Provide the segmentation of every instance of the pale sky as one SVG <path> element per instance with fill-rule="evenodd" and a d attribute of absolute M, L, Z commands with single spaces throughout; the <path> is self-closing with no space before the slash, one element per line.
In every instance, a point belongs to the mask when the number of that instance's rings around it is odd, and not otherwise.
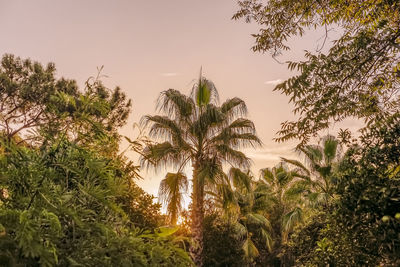
<path fill-rule="evenodd" d="M 68 0 L 63 1 L 45 0 L 26 1 L 10 0 L 0 0 L 0 23 L 1 31 L 0 54 L 11 53 L 24 58 L 30 58 L 44 64 L 55 62 L 58 75 L 77 80 L 81 86 L 87 78 L 96 74 L 98 67 L 104 65 L 103 73 L 109 77 L 103 79 L 104 83 L 111 88 L 118 86 L 133 100 L 133 110 L 127 126 L 122 129 L 121 133 L 133 139 L 132 125 L 146 114 L 154 114 L 156 100 L 160 92 L 169 88 L 177 89 L 184 93 L 189 93 L 202 65 L 205 77 L 214 82 L 219 92 L 221 103 L 227 98 L 240 97 L 247 103 L 250 118 L 254 121 L 258 133 L 264 144 L 262 149 L 247 152 L 254 162 L 252 169 L 257 176 L 260 168 L 273 166 L 278 163 L 280 156 L 293 157 L 295 142 L 280 144 L 275 143 L 272 139 L 283 121 L 293 119 L 292 108 L 288 103 L 289 98 L 271 90 L 277 83 L 293 75 L 285 65 L 277 63 L 267 54 L 254 53 L 250 49 L 254 41 L 250 34 L 256 32 L 257 25 L 231 20 L 232 16 L 238 8 L 235 0 L 186 0 L 132 1 Z M 301 59 L 304 49 L 314 51 L 321 42 L 322 32 L 311 32 L 304 38 L 291 41 L 292 51 L 279 58 L 282 62 L 289 59 Z M 157 194 L 159 182 L 165 173 L 143 172 L 144 180 L 138 182 L 148 193 Z M 353 123 L 349 122 L 341 127 L 351 127 Z"/>

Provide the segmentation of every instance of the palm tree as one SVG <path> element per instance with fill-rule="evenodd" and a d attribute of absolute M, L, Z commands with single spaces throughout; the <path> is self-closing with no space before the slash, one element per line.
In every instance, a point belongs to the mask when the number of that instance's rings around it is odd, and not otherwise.
<path fill-rule="evenodd" d="M 245 172 L 237 168 L 231 167 L 223 182 L 218 184 L 213 192 L 209 192 L 216 205 L 223 213 L 227 221 L 232 224 L 239 239 L 243 240 L 242 248 L 248 261 L 252 262 L 259 254 L 259 250 L 255 243 L 255 239 L 261 240 L 269 250 L 272 246 L 272 240 L 270 234 L 271 226 L 269 221 L 265 216 L 265 211 L 271 203 L 269 201 L 270 193 L 264 186 L 264 184 L 254 180 L 249 170 Z"/>
<path fill-rule="evenodd" d="M 269 197 L 270 192 L 266 189 L 262 183 L 254 180 L 249 171 L 243 172 L 235 168 L 231 168 L 229 175 L 235 188 L 235 196 L 239 210 L 238 218 L 236 224 L 236 229 L 242 232 L 245 238 L 243 245 L 244 252 L 248 259 L 252 261 L 259 255 L 259 250 L 256 245 L 254 239 L 256 238 L 262 242 L 270 251 L 273 243 L 271 236 L 271 225 L 269 221 L 266 217 L 265 211 L 270 204 Z"/>
<path fill-rule="evenodd" d="M 305 157 L 306 165 L 297 160 L 282 158 L 282 160 L 296 167 L 297 176 L 309 182 L 312 187 L 313 192 L 309 194 L 309 199 L 311 203 L 317 204 L 326 203 L 329 198 L 333 196 L 333 190 L 332 186 L 335 182 L 333 175 L 332 176 L 334 169 L 340 161 L 341 157 L 341 151 L 339 142 L 334 136 L 328 135 L 322 138 L 321 138 L 318 145 L 308 145 L 298 148 L 298 151 Z"/>
<path fill-rule="evenodd" d="M 309 183 L 308 182 L 298 178 L 297 172 L 289 170 L 287 166 L 283 163 L 281 163 L 272 168 L 265 168 L 260 170 L 262 182 L 266 183 L 266 184 L 271 191 L 272 201 L 275 204 L 271 207 L 274 209 L 274 216 L 278 217 L 279 224 L 278 231 L 282 237 L 286 236 L 301 219 L 302 217 L 302 208 L 304 193 L 308 192 Z"/>
<path fill-rule="evenodd" d="M 272 229 L 272 237 L 274 241 L 273 251 L 270 257 L 269 257 L 272 262 L 280 261 L 282 264 L 284 259 L 279 259 L 278 256 L 287 237 L 294 227 L 303 220 L 304 206 L 304 194 L 308 192 L 309 186 L 308 182 L 298 177 L 295 171 L 290 170 L 285 163 L 281 163 L 272 168 L 265 168 L 260 170 L 261 175 L 259 183 L 263 183 L 266 187 L 265 191 L 269 190 L 269 200 L 272 204 L 265 210 L 271 223 Z"/>
<path fill-rule="evenodd" d="M 236 166 L 248 168 L 250 164 L 249 158 L 243 153 L 238 150 L 243 147 L 260 145 L 262 141 L 256 136 L 254 124 L 249 120 L 242 117 L 246 115 L 247 109 L 244 101 L 236 97 L 225 101 L 222 105 L 218 106 L 218 93 L 213 83 L 202 76 L 201 71 L 198 81 L 193 87 L 191 95 L 187 96 L 174 89 L 170 89 L 162 92 L 158 100 L 158 109 L 164 115 L 148 115 L 143 118 L 143 122 L 150 127 L 150 135 L 157 143 L 148 145 L 143 152 L 142 164 L 147 164 L 156 168 L 172 165 L 177 168 L 179 173 L 188 165 L 193 167 L 192 186 L 192 205 L 191 216 L 192 222 L 191 229 L 195 245 L 191 246 L 191 253 L 196 266 L 202 266 L 203 262 L 202 253 L 203 245 L 204 189 L 206 184 L 214 183 L 223 178 L 222 164 L 227 163 Z"/>
<path fill-rule="evenodd" d="M 170 220 L 171 225 L 176 225 L 177 219 L 181 211 L 182 211 L 183 195 L 188 189 L 188 181 L 186 175 L 181 172 L 176 173 L 172 173 L 168 172 L 165 177 L 160 183 L 159 192 L 159 201 L 167 205 L 167 210 Z"/>

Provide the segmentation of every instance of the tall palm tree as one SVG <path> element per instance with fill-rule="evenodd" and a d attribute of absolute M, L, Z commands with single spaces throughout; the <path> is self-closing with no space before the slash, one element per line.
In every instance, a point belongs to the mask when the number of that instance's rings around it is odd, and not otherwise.
<path fill-rule="evenodd" d="M 159 194 L 159 200 L 163 203 L 167 205 L 167 212 L 170 218 L 171 225 L 176 225 L 177 220 L 180 213 L 182 209 L 183 199 L 183 195 L 188 189 L 188 181 L 186 175 L 181 172 L 176 173 L 172 173 L 168 172 L 165 177 L 160 183 L 159 191 L 158 196 Z"/>
<path fill-rule="evenodd" d="M 335 168 L 341 160 L 341 149 L 339 141 L 333 136 L 328 135 L 322 138 L 321 138 L 318 145 L 308 145 L 298 148 L 298 151 L 305 157 L 305 164 L 304 164 L 297 160 L 282 158 L 283 161 L 296 167 L 297 176 L 309 182 L 313 190 L 309 195 L 310 202 L 316 204 L 324 204 L 329 198 L 333 196 L 333 190 L 332 185 L 335 183 L 333 173 Z"/>
<path fill-rule="evenodd" d="M 170 89 L 162 92 L 158 100 L 158 110 L 164 115 L 148 115 L 143 118 L 143 122 L 150 127 L 150 135 L 157 143 L 148 145 L 143 153 L 142 164 L 148 164 L 157 168 L 165 166 L 172 165 L 180 172 L 188 165 L 193 167 L 192 186 L 192 205 L 191 216 L 192 222 L 191 229 L 195 245 L 191 246 L 191 253 L 196 266 L 202 266 L 204 202 L 205 184 L 214 183 L 223 177 L 222 164 L 227 163 L 236 166 L 248 168 L 250 164 L 249 158 L 243 153 L 238 150 L 243 147 L 260 145 L 262 141 L 256 136 L 254 124 L 249 120 L 243 117 L 248 112 L 244 101 L 236 97 L 225 101 L 222 105 L 218 106 L 218 93 L 213 83 L 202 76 L 201 71 L 198 81 L 193 87 L 191 95 L 187 96 L 174 89 Z"/>

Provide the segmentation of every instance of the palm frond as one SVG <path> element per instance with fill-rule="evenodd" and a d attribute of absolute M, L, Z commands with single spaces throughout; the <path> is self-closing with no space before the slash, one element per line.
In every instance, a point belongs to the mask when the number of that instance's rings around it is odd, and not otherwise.
<path fill-rule="evenodd" d="M 243 244 L 242 248 L 243 248 L 244 253 L 246 257 L 251 259 L 255 258 L 259 256 L 259 252 L 257 248 L 253 242 L 250 237 L 248 237 Z"/>
<path fill-rule="evenodd" d="M 322 205 L 322 204 L 326 203 L 329 197 L 330 196 L 326 193 L 322 192 L 311 192 L 311 193 L 307 195 L 307 199 L 308 203 L 309 206 L 315 208 Z"/>
<path fill-rule="evenodd" d="M 320 164 L 323 158 L 323 152 L 321 147 L 316 145 L 308 145 L 304 147 L 299 149 L 300 152 L 304 154 L 305 158 L 305 159 L 310 167 L 310 168 L 315 169 L 315 166 L 319 164 Z"/>
<path fill-rule="evenodd" d="M 248 191 L 250 190 L 252 179 L 249 175 L 243 172 L 238 168 L 231 167 L 229 171 L 228 176 L 233 183 L 233 185 L 237 188 L 243 188 L 243 187 Z"/>
<path fill-rule="evenodd" d="M 233 165 L 235 165 L 240 167 L 247 168 L 246 169 L 250 167 L 251 160 L 242 152 L 234 149 L 228 146 L 228 145 L 220 144 L 222 145 L 217 145 L 215 148 L 220 158 L 225 160 Z"/>
<path fill-rule="evenodd" d="M 242 99 L 235 97 L 236 98 L 228 99 L 221 105 L 221 110 L 228 118 L 232 118 L 236 116 L 246 116 L 247 114 L 247 107 L 245 103 Z"/>
<path fill-rule="evenodd" d="M 266 230 L 262 228 L 260 232 L 261 232 L 261 235 L 260 235 L 262 239 L 265 243 L 268 250 L 270 252 L 272 251 L 273 243 L 273 239 L 269 231 Z"/>
<path fill-rule="evenodd" d="M 242 224 L 238 222 L 237 222 L 232 225 L 234 234 L 236 235 L 239 240 L 243 240 L 243 239 L 247 238 L 247 236 L 248 232 L 246 227 Z"/>
<path fill-rule="evenodd" d="M 222 131 L 219 135 L 215 136 L 212 140 L 213 143 L 222 143 L 236 149 L 244 148 L 248 147 L 252 147 L 254 148 L 261 145 L 262 143 L 260 139 L 255 135 L 251 133 L 234 133 L 227 131 Z"/>
<path fill-rule="evenodd" d="M 151 116 L 147 115 L 142 118 L 142 121 L 145 126 L 151 125 L 149 133 L 150 136 L 155 139 L 163 139 L 173 143 L 178 146 L 185 147 L 190 150 L 190 145 L 186 143 L 183 137 L 184 133 L 181 128 L 181 127 L 176 124 L 176 122 L 170 119 L 166 116 L 158 116 L 160 115 Z"/>
<path fill-rule="evenodd" d="M 275 183 L 275 176 L 272 169 L 270 168 L 264 168 L 260 170 L 260 177 L 266 181 L 267 183 L 271 185 Z"/>
<path fill-rule="evenodd" d="M 212 104 L 208 104 L 204 109 L 203 111 L 190 126 L 190 127 L 189 131 L 195 136 L 199 139 L 202 139 L 206 137 L 209 132 L 210 129 L 214 126 L 219 126 L 224 120 L 224 116 L 216 106 Z"/>
<path fill-rule="evenodd" d="M 253 122 L 251 120 L 243 118 L 237 118 L 237 119 L 230 123 L 226 128 L 233 132 L 238 133 L 243 133 L 248 132 L 246 133 L 251 133 L 255 134 L 255 126 Z M 224 113 L 223 110 L 222 113 Z"/>
<path fill-rule="evenodd" d="M 278 166 L 274 167 L 274 174 L 278 183 L 282 188 L 289 184 L 294 178 L 292 174 L 293 173 L 289 171 L 286 165 L 282 162 L 283 163 L 278 164 Z"/>
<path fill-rule="evenodd" d="M 192 99 L 182 94 L 178 90 L 170 89 L 165 91 L 161 92 L 157 102 L 157 110 L 164 112 L 168 117 L 173 118 L 181 119 L 182 118 L 186 118 L 193 114 L 195 105 Z"/>
<path fill-rule="evenodd" d="M 185 157 L 188 156 L 185 150 L 182 150 L 182 148 L 174 146 L 169 142 L 162 142 L 164 143 L 152 144 L 149 145 L 143 149 L 142 156 L 140 160 L 141 162 L 141 166 L 153 167 L 157 170 L 160 168 L 169 166 L 170 165 L 176 166 L 180 166 L 181 163 L 185 161 Z"/>
<path fill-rule="evenodd" d="M 198 170 L 197 177 L 197 181 L 200 185 L 204 186 L 206 183 L 217 184 L 215 183 L 220 182 L 224 179 L 225 173 L 224 173 L 220 162 L 215 159 L 217 158 L 212 158 L 214 159 L 205 159 L 199 164 L 201 164 Z"/>
<path fill-rule="evenodd" d="M 334 136 L 328 135 L 323 138 L 322 139 L 324 155 L 325 161 L 326 161 L 325 164 L 331 164 L 335 157 L 336 159 L 339 142 Z"/>
<path fill-rule="evenodd" d="M 245 220 L 247 224 L 263 227 L 266 229 L 271 229 L 271 225 L 268 219 L 262 215 L 261 214 L 253 213 L 247 213 L 244 220 Z"/>
<path fill-rule="evenodd" d="M 282 223 L 282 226 L 285 234 L 287 235 L 293 228 L 296 224 L 302 221 L 303 216 L 303 212 L 301 208 L 299 207 L 295 207 L 293 210 L 284 215 Z"/>
<path fill-rule="evenodd" d="M 215 86 L 213 82 L 209 80 L 202 76 L 202 70 L 200 70 L 200 75 L 198 81 L 193 86 L 191 95 L 192 97 L 195 101 L 198 107 L 202 107 L 207 105 L 211 103 L 217 104 L 219 101 L 219 96 Z"/>
<path fill-rule="evenodd" d="M 291 184 L 289 188 L 284 192 L 284 198 L 290 201 L 297 201 L 303 196 L 310 191 L 311 185 L 311 181 L 303 180 L 298 180 Z"/>
<path fill-rule="evenodd" d="M 218 186 L 218 190 L 220 197 L 222 197 L 223 202 L 223 206 L 224 210 L 228 210 L 228 206 L 229 207 L 233 205 L 237 205 L 236 198 L 234 192 L 230 186 L 229 184 L 219 184 Z"/>
<path fill-rule="evenodd" d="M 183 199 L 183 194 L 187 192 L 188 188 L 188 180 L 185 174 L 180 172 L 176 173 L 167 173 L 164 179 L 160 182 L 159 193 L 158 192 L 160 202 L 167 205 L 167 212 L 171 219 L 171 224 L 175 224 L 178 216 L 182 209 Z"/>
<path fill-rule="evenodd" d="M 306 175 L 310 175 L 311 174 L 309 170 L 299 161 L 297 160 L 293 160 L 282 157 L 281 156 L 281 160 L 282 160 L 287 163 L 297 167 L 302 171 L 300 172 L 304 172 Z"/>

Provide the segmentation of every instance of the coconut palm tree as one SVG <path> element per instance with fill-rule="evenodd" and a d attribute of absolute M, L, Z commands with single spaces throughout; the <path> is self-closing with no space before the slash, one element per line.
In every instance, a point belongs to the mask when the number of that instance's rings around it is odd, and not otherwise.
<path fill-rule="evenodd" d="M 236 97 L 225 101 L 222 105 L 218 105 L 218 93 L 213 83 L 202 76 L 201 72 L 197 82 L 193 87 L 191 95 L 187 96 L 174 89 L 170 89 L 162 92 L 158 100 L 158 110 L 163 115 L 148 115 L 143 118 L 144 124 L 151 128 L 149 134 L 156 143 L 147 145 L 143 153 L 142 164 L 157 168 L 171 165 L 178 169 L 179 174 L 185 167 L 191 165 L 193 169 L 192 184 L 192 205 L 191 216 L 192 222 L 191 229 L 195 245 L 191 246 L 191 253 L 196 266 L 202 266 L 203 231 L 205 184 L 215 183 L 223 177 L 222 164 L 227 163 L 236 166 L 248 168 L 250 164 L 249 158 L 238 149 L 248 146 L 254 146 L 262 144 L 255 132 L 254 124 L 249 120 L 243 117 L 248 112 L 244 101 Z"/>
<path fill-rule="evenodd" d="M 313 190 L 308 196 L 310 203 L 319 204 L 325 204 L 329 198 L 333 196 L 333 186 L 335 182 L 333 175 L 333 171 L 340 161 L 341 157 L 341 149 L 339 141 L 333 136 L 329 135 L 321 138 L 318 145 L 308 145 L 298 148 L 299 153 L 304 156 L 305 160 L 305 164 L 304 164 L 297 160 L 282 158 L 283 161 L 297 168 L 295 170 L 298 175 L 297 176 L 309 182 Z"/>
<path fill-rule="evenodd" d="M 187 192 L 188 188 L 188 181 L 186 175 L 181 172 L 176 173 L 172 173 L 168 172 L 164 179 L 160 182 L 159 193 L 158 192 L 160 202 L 161 202 L 167 205 L 167 212 L 170 219 L 171 225 L 176 225 L 177 220 L 179 215 L 182 210 L 183 198 L 183 194 Z"/>

